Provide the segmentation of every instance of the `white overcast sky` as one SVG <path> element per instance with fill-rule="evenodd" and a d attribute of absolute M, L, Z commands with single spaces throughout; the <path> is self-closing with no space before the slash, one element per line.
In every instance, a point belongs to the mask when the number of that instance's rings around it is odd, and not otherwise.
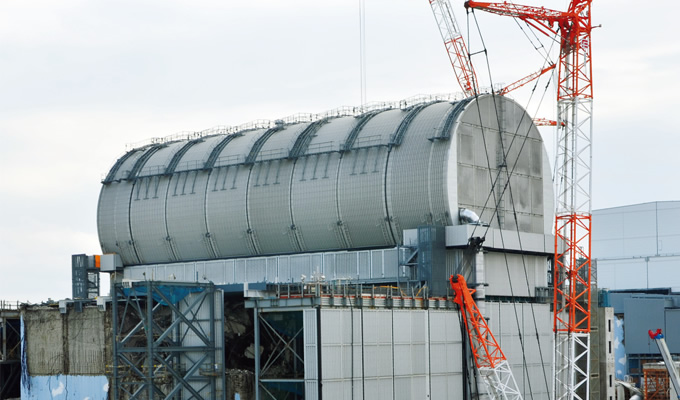
<path fill-rule="evenodd" d="M 70 255 L 79 253 L 96 254 L 100 251 L 96 228 L 96 211 L 101 179 L 113 162 L 124 153 L 126 144 L 183 131 L 197 131 L 219 125 L 236 125 L 257 119 L 274 119 L 300 112 L 321 112 L 344 105 L 360 105 L 359 0 L 203 1 L 4 0 L 0 2 L 0 268 L 0 299 L 38 301 L 71 297 Z M 595 84 L 593 209 L 651 201 L 680 200 L 680 131 L 678 127 L 680 54 L 680 28 L 676 20 L 680 7 L 676 0 L 662 0 L 649 4 L 631 0 L 594 0 L 593 24 L 603 26 L 593 32 L 593 59 Z M 427 0 L 365 0 L 367 101 L 394 101 L 421 94 L 458 92 L 458 88 Z M 513 20 L 477 12 L 477 19 L 488 50 L 493 81 L 508 83 L 541 67 L 540 58 Z M 528 89 L 512 96 L 537 117 L 554 118 L 553 87 L 537 112 L 540 89 L 530 104 Z M 527 3 L 563 10 L 568 3 L 563 0 L 532 1 Z M 462 30 L 468 30 L 463 1 L 453 0 Z M 474 58 L 482 80 L 488 81 L 484 59 Z M 547 143 L 552 143 L 553 130 L 541 128 Z"/>

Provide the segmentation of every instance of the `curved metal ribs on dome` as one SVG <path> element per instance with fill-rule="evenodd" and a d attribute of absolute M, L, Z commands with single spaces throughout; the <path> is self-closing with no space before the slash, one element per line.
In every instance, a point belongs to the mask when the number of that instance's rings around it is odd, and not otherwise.
<path fill-rule="evenodd" d="M 272 127 L 156 144 L 132 150 L 119 159 L 103 181 L 98 210 L 98 227 L 102 251 L 119 253 L 126 265 L 347 249 L 390 247 L 401 243 L 403 230 L 426 224 L 457 225 L 458 208 L 468 208 L 493 225 L 514 230 L 514 220 L 500 217 L 510 211 L 517 213 L 520 230 L 542 234 L 552 205 L 550 179 L 543 143 L 529 116 L 513 101 L 495 96 L 485 96 L 456 102 L 431 102 L 370 112 L 361 115 L 328 117 L 311 122 L 280 123 Z M 508 178 L 514 191 L 501 194 Z M 502 171 L 504 162 L 513 173 L 509 178 Z"/>

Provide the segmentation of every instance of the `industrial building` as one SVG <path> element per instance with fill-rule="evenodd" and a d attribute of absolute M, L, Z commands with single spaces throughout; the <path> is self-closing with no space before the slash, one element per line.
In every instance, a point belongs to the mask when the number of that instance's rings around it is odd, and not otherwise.
<path fill-rule="evenodd" d="M 594 227 L 593 232 L 593 259 L 597 260 L 599 287 L 613 290 L 669 288 L 676 292 L 680 291 L 680 277 L 675 272 L 680 265 L 680 201 L 664 201 L 630 205 L 597 210 L 593 212 Z"/>
<path fill-rule="evenodd" d="M 486 95 L 468 99 L 420 98 L 368 109 L 350 109 L 158 140 L 133 149 L 117 160 L 103 181 L 98 210 L 98 232 L 104 256 L 74 256 L 74 299 L 46 312 L 63 317 L 36 323 L 29 312 L 25 318 L 27 369 L 21 398 L 41 398 L 38 389 L 46 384 L 94 398 L 389 399 L 462 399 L 485 390 L 474 367 L 448 278 L 459 273 L 476 289 L 475 299 L 509 361 L 522 394 L 535 399 L 549 399 L 552 371 L 551 261 L 554 253 L 552 183 L 547 157 L 539 132 L 526 112 L 510 98 Z M 67 361 L 51 368 L 32 345 L 39 330 L 52 327 L 95 344 L 86 352 L 69 338 L 54 347 Z M 111 273 L 111 297 L 98 297 L 97 308 L 85 299 L 96 296 L 99 272 Z M 106 332 L 85 333 L 81 328 L 87 318 Z M 84 359 L 93 361 L 88 371 Z"/>
<path fill-rule="evenodd" d="M 598 285 L 602 291 L 600 300 L 614 312 L 616 379 L 633 381 L 641 387 L 645 385 L 644 368 L 646 364 L 653 364 L 661 360 L 660 350 L 648 334 L 649 330 L 662 329 L 670 352 L 676 357 L 680 357 L 680 335 L 677 328 L 680 324 L 680 279 L 677 273 L 680 263 L 680 201 L 666 201 L 630 205 L 597 210 L 593 212 L 594 227 L 593 232 L 593 259 L 597 266 Z M 661 367 L 660 372 L 668 387 L 668 373 Z"/>

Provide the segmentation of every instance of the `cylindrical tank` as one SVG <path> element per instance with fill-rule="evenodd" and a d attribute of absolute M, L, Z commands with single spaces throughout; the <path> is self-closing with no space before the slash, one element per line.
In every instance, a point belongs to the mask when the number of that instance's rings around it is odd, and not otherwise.
<path fill-rule="evenodd" d="M 511 99 L 488 95 L 462 101 L 423 103 L 403 109 L 388 109 L 352 116 L 328 118 L 312 122 L 281 124 L 269 129 L 259 129 L 145 146 L 130 151 L 117 161 L 103 182 L 98 209 L 98 231 L 103 253 L 120 253 L 124 265 L 129 265 L 318 251 L 396 246 L 402 241 L 402 231 L 422 225 L 457 225 L 460 208 L 471 210 L 493 227 L 537 233 L 550 232 L 553 202 L 549 166 L 541 138 L 529 115 Z"/>

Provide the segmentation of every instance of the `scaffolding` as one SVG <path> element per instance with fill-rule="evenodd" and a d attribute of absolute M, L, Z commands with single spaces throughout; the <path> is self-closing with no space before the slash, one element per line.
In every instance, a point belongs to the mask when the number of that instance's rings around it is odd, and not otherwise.
<path fill-rule="evenodd" d="M 114 334 L 112 375 L 114 399 L 213 399 L 224 399 L 224 325 L 223 312 L 224 305 L 223 292 L 210 283 L 185 283 L 142 281 L 138 282 L 128 282 L 112 284 L 113 330 Z"/>
<path fill-rule="evenodd" d="M 10 302 L 0 301 L 0 400 L 18 397 L 19 395 L 21 363 L 20 362 L 20 319 L 19 304 Z"/>
<path fill-rule="evenodd" d="M 645 400 L 670 400 L 670 381 L 668 373 L 665 366 L 654 363 L 655 364 L 645 364 L 643 376 L 644 376 L 644 396 Z"/>

